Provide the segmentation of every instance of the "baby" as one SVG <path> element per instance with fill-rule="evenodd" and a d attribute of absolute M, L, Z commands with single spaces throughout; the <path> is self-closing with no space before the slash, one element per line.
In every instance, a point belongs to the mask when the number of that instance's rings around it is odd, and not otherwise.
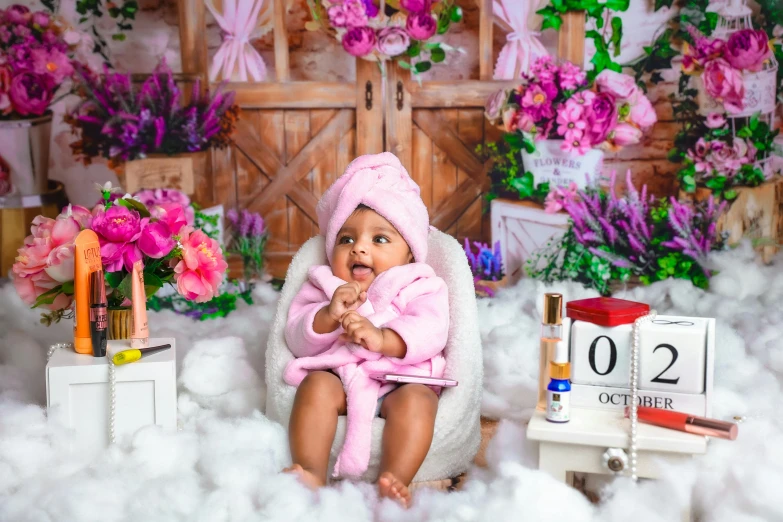
<path fill-rule="evenodd" d="M 284 380 L 298 387 L 288 429 L 293 465 L 285 470 L 297 474 L 304 483 L 315 488 L 326 484 L 330 450 L 340 415 L 347 415 L 346 440 L 336 461 L 333 476 L 359 477 L 367 471 L 370 457 L 373 417 L 385 418 L 378 486 L 379 494 L 410 505 L 409 485 L 430 449 L 437 410 L 439 389 L 418 384 L 388 385 L 370 378 L 374 373 L 397 373 L 420 376 L 443 377 L 445 362 L 442 352 L 446 344 L 449 323 L 447 287 L 426 262 L 429 226 L 428 214 L 417 185 L 392 153 L 358 157 L 324 194 L 317 207 L 320 230 L 324 237 L 329 265 L 311 267 L 308 279 L 291 303 L 285 331 L 288 348 L 297 357 L 286 366 Z"/>

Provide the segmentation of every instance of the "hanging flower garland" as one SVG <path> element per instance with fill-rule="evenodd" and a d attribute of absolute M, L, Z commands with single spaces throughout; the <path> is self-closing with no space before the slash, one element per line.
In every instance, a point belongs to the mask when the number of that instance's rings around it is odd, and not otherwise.
<path fill-rule="evenodd" d="M 443 62 L 447 51 L 456 50 L 444 43 L 430 41 L 434 36 L 446 34 L 452 22 L 462 21 L 462 9 L 454 4 L 453 0 L 378 0 L 308 0 L 313 20 L 306 24 L 308 30 L 323 30 L 341 42 L 345 51 L 354 56 L 373 61 L 395 60 L 402 67 L 411 71 L 414 76 L 430 70 L 432 63 Z"/>

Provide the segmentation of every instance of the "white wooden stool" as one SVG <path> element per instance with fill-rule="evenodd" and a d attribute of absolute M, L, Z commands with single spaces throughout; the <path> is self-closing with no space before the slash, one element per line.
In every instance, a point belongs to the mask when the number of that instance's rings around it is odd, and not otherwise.
<path fill-rule="evenodd" d="M 543 412 L 536 411 L 528 426 L 527 435 L 529 439 L 539 441 L 539 469 L 572 486 L 573 472 L 612 474 L 606 463 L 608 459 L 616 471 L 628 472 L 622 459 L 629 446 L 629 419 L 624 419 L 619 412 L 571 408 L 571 422 L 561 424 L 548 422 Z M 678 464 L 691 459 L 693 455 L 706 453 L 708 438 L 651 425 L 638 423 L 637 476 L 641 478 L 658 478 L 659 472 L 656 462 L 660 461 L 672 464 Z M 690 504 L 683 509 L 682 521 L 690 520 Z"/>
<path fill-rule="evenodd" d="M 109 381 L 109 363 L 107 358 L 76 353 L 73 349 L 62 348 L 55 351 L 46 366 L 47 409 L 48 415 L 75 431 L 77 435 L 74 450 L 88 451 L 106 448 L 109 443 L 110 390 Z M 168 429 L 177 430 L 176 368 L 175 338 L 150 338 L 150 347 L 171 343 L 171 348 L 145 357 L 136 362 L 115 367 L 116 387 L 115 432 L 117 440 L 124 436 L 132 434 L 140 428 L 149 425 L 158 425 Z M 120 350 L 129 348 L 129 341 L 108 341 L 107 352 L 110 356 Z"/>

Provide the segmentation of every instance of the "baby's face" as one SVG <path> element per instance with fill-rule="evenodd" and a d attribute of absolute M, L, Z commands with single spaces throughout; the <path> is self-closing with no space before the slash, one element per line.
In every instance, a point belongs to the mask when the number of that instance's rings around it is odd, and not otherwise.
<path fill-rule="evenodd" d="M 377 275 L 392 267 L 410 263 L 413 259 L 409 246 L 391 223 L 372 209 L 356 210 L 346 221 L 338 233 L 332 256 L 332 270 L 336 276 L 348 282 L 359 282 L 363 290 L 367 290 Z"/>

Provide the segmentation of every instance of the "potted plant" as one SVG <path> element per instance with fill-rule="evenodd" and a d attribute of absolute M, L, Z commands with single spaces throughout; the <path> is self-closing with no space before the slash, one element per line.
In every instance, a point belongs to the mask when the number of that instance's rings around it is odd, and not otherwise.
<path fill-rule="evenodd" d="M 717 231 L 717 220 L 726 208 L 726 201 L 716 205 L 714 197 L 699 203 L 660 199 L 648 194 L 645 185 L 640 192 L 634 189 L 629 170 L 626 176 L 627 195 L 619 198 L 615 191 L 615 175 L 611 177 L 610 189 L 608 194 L 594 185 L 579 190 L 561 201 L 570 218 L 568 229 L 561 237 L 552 240 L 529 259 L 526 269 L 529 275 L 548 283 L 566 280 L 576 281 L 605 295 L 623 286 L 632 286 L 638 282 L 645 285 L 672 277 L 686 279 L 702 289 L 707 287 L 711 272 L 706 264 L 707 254 L 722 247 L 726 236 Z"/>
<path fill-rule="evenodd" d="M 499 242 L 495 243 L 493 251 L 486 243 L 476 242 L 473 243 L 476 249 L 475 254 L 471 249 L 469 240 L 465 237 L 464 244 L 464 251 L 468 260 L 474 279 L 474 285 L 477 295 L 493 298 L 499 287 L 505 286 L 506 280 L 503 265 Z"/>
<path fill-rule="evenodd" d="M 163 205 L 147 206 L 129 194 L 119 198 L 120 191 L 108 184 L 98 187 L 102 195 L 102 201 L 91 211 L 83 207 L 70 205 L 55 219 L 39 216 L 34 219 L 30 237 L 26 238 L 13 267 L 13 283 L 22 300 L 32 308 L 45 307 L 51 311 L 42 315 L 42 322 L 47 325 L 72 316 L 74 268 L 74 241 L 80 230 L 91 229 L 98 235 L 107 290 L 110 338 L 117 338 L 117 332 L 129 332 L 132 264 L 140 259 L 144 265 L 145 289 L 148 299 L 167 283 L 174 286 L 179 294 L 190 301 L 207 302 L 214 297 L 224 277 L 227 266 L 218 242 L 190 224 L 187 211 L 182 205 L 173 202 Z"/>
<path fill-rule="evenodd" d="M 231 236 L 227 250 L 230 253 L 239 255 L 243 262 L 244 282 L 245 288 L 249 290 L 252 279 L 264 277 L 264 251 L 268 235 L 263 217 L 257 213 L 251 213 L 246 209 L 239 213 L 232 208 L 227 214 L 229 232 Z"/>
<path fill-rule="evenodd" d="M 44 11 L 31 12 L 29 8 L 21 5 L 12 5 L 6 9 L 0 9 L 0 140 L 4 160 L 8 165 L 10 178 L 3 190 L 3 195 L 30 196 L 44 194 L 50 191 L 48 176 L 50 138 L 52 121 L 51 107 L 57 100 L 55 96 L 73 75 L 76 61 L 72 58 L 81 40 L 81 33 L 69 29 L 62 20 Z"/>
<path fill-rule="evenodd" d="M 489 172 L 495 186 L 510 193 L 529 194 L 543 200 L 545 185 L 566 187 L 573 183 L 584 188 L 587 178 L 594 179 L 600 175 L 604 150 L 616 151 L 625 146 L 638 143 L 657 120 L 653 107 L 632 77 L 607 69 L 598 74 L 594 81 L 589 81 L 586 72 L 569 62 L 558 65 L 548 56 L 537 58 L 519 86 L 495 92 L 487 102 L 486 116 L 491 122 L 499 124 L 504 132 L 502 145 L 490 150 L 494 165 Z M 521 157 L 522 166 L 510 177 L 509 162 L 517 162 Z"/>
<path fill-rule="evenodd" d="M 175 188 L 191 194 L 200 177 L 205 176 L 211 148 L 223 148 L 229 145 L 240 110 L 233 102 L 235 93 L 222 91 L 219 87 L 213 94 L 201 93 L 199 80 L 195 82 L 189 101 L 184 102 L 184 95 L 174 80 L 171 70 L 164 59 L 140 87 L 135 87 L 129 74 L 112 73 L 106 68 L 103 75 L 97 75 L 77 66 L 78 79 L 76 88 L 83 100 L 65 118 L 79 139 L 71 145 L 74 153 L 86 164 L 99 157 L 107 159 L 129 193 L 144 188 Z"/>

